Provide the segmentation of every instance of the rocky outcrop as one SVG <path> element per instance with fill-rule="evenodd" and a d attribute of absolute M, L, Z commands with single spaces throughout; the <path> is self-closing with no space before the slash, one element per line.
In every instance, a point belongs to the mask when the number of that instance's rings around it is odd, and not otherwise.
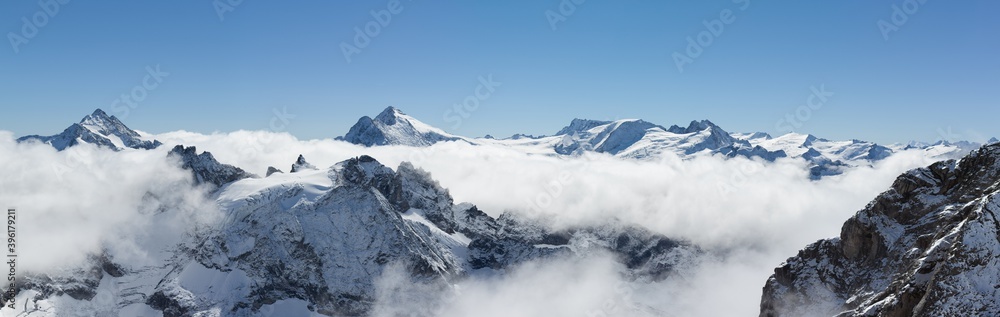
<path fill-rule="evenodd" d="M 269 166 L 266 172 L 265 178 L 266 177 L 268 177 L 276 173 L 283 173 L 283 171 L 272 166 Z"/>
<path fill-rule="evenodd" d="M 303 155 L 299 155 L 295 163 L 293 163 L 290 169 L 290 172 L 293 173 L 299 172 L 305 170 L 317 170 L 318 168 L 311 164 L 307 162 Z"/>
<path fill-rule="evenodd" d="M 247 172 L 240 168 L 218 162 L 210 152 L 203 152 L 199 155 L 195 146 L 185 147 L 182 145 L 177 145 L 169 152 L 168 156 L 179 160 L 182 168 L 190 170 L 193 174 L 197 184 L 208 183 L 212 184 L 218 187 L 241 179 L 257 177 L 256 175 Z"/>
<path fill-rule="evenodd" d="M 928 167 L 911 171 L 899 177 L 890 188 L 844 224 L 839 238 L 823 240 L 808 246 L 776 269 L 765 285 L 761 305 L 761 316 L 990 316 L 1000 312 L 1000 202 L 1000 143 L 983 147 L 959 161 L 938 162 Z"/>

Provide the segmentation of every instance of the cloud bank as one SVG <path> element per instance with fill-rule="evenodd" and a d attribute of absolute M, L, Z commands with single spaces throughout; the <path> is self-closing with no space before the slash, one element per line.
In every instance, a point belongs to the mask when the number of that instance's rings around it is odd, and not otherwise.
<path fill-rule="evenodd" d="M 183 240 L 187 228 L 211 225 L 220 215 L 214 203 L 204 198 L 205 189 L 192 187 L 189 174 L 165 157 L 168 148 L 181 144 L 212 152 L 218 160 L 263 176 L 269 165 L 286 171 L 300 153 L 314 166 L 328 166 L 358 155 L 370 155 L 391 168 L 406 160 L 427 171 L 460 202 L 472 202 L 494 217 L 508 211 L 548 219 L 558 226 L 575 226 L 599 223 L 612 219 L 640 225 L 667 236 L 687 240 L 711 251 L 700 266 L 653 284 L 631 282 L 618 264 L 603 255 L 529 263 L 502 276 L 474 276 L 449 286 L 447 291 L 431 292 L 389 272 L 381 282 L 379 313 L 386 316 L 420 312 L 437 316 L 500 315 L 537 316 L 712 316 L 757 315 L 761 286 L 776 266 L 810 242 L 838 235 L 841 223 L 885 189 L 903 171 L 933 163 L 920 152 L 901 152 L 871 167 L 858 167 L 838 176 L 810 182 L 805 163 L 789 158 L 772 163 L 741 158 L 730 159 L 708 156 L 685 160 L 669 154 L 652 161 L 624 160 L 601 154 L 567 157 L 532 155 L 500 146 L 476 146 L 459 142 L 439 143 L 428 148 L 389 146 L 368 148 L 333 140 L 299 140 L 287 133 L 243 131 L 207 135 L 180 131 L 152 136 L 166 144 L 158 150 L 112 152 L 83 144 L 60 153 L 42 144 L 16 144 L 11 133 L 0 132 L 0 201 L 19 208 L 24 266 L 43 271 L 79 262 L 90 252 L 106 251 L 136 264 L 156 257 L 156 251 Z"/>
<path fill-rule="evenodd" d="M 105 252 L 118 261 L 147 266 L 166 254 L 158 252 L 184 240 L 186 233 L 195 228 L 210 225 L 221 215 L 215 203 L 205 198 L 205 188 L 193 186 L 190 173 L 179 168 L 177 162 L 169 160 L 165 149 L 152 151 L 134 150 L 116 152 L 87 144 L 72 147 L 60 152 L 45 144 L 33 143 L 18 144 L 10 132 L 0 131 L 0 202 L 7 208 L 16 208 L 18 270 L 27 273 L 55 272 L 83 264 L 87 257 Z"/>
<path fill-rule="evenodd" d="M 260 173 L 272 165 L 286 170 L 300 153 L 316 166 L 327 166 L 348 158 L 364 154 L 372 156 L 391 168 L 406 160 L 429 172 L 460 202 L 471 202 L 493 216 L 510 211 L 551 220 L 557 226 L 587 225 L 614 219 L 644 226 L 659 233 L 694 243 L 712 252 L 699 266 L 655 284 L 633 283 L 608 258 L 566 259 L 527 264 L 502 277 L 474 277 L 458 283 L 441 298 L 427 299 L 428 290 L 407 288 L 413 281 L 391 282 L 398 278 L 387 278 L 382 288 L 395 291 L 379 307 L 386 317 L 397 311 L 422 312 L 437 316 L 489 315 L 492 311 L 507 316 L 728 316 L 757 314 L 761 288 L 775 267 L 809 243 L 838 235 L 842 222 L 887 188 L 900 173 L 934 162 L 919 151 L 902 152 L 872 166 L 853 169 L 842 175 L 811 182 L 804 162 L 789 158 L 772 163 L 742 158 L 728 159 L 713 155 L 686 160 L 668 154 L 656 161 L 624 160 L 597 153 L 572 158 L 525 154 L 521 151 L 497 146 L 475 146 L 460 142 L 439 143 L 428 148 L 389 146 L 367 148 L 329 139 L 301 141 L 286 133 L 240 131 L 209 135 L 175 132 L 155 136 L 163 142 L 194 145 L 214 153 L 219 160 Z M 625 299 L 616 289 L 628 289 Z"/>

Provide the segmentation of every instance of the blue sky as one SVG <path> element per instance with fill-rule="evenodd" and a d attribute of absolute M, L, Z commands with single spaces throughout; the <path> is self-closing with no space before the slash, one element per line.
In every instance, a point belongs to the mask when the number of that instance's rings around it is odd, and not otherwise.
<path fill-rule="evenodd" d="M 370 11 L 388 10 L 391 1 L 241 1 L 220 17 L 212 1 L 72 1 L 60 5 L 53 16 L 35 1 L 4 1 L 0 6 L 0 27 L 7 36 L 0 48 L 0 128 L 18 134 L 54 134 L 99 107 L 120 117 L 133 128 L 155 133 L 183 129 L 201 132 L 268 129 L 276 108 L 294 115 L 286 130 L 301 138 L 330 138 L 344 134 L 361 115 L 374 115 L 389 105 L 450 132 L 467 136 L 553 133 L 576 117 L 598 119 L 641 118 L 667 126 L 706 118 L 731 131 L 786 132 L 785 116 L 804 118 L 794 130 L 834 139 L 867 139 L 883 143 L 948 138 L 977 139 L 1000 135 L 998 96 L 1000 89 L 1000 22 L 998 1 L 775 1 L 583 1 L 442 1 L 401 0 L 390 20 L 347 62 L 341 43 L 355 45 L 355 28 L 378 22 Z M 451 109 L 475 94 L 481 77 L 491 77 L 500 84 L 457 124 Z M 132 109 L 114 101 L 142 85 L 148 69 L 159 65 L 162 81 L 148 81 L 144 99 Z M 712 42 L 680 72 L 673 57 L 701 35 Z M 894 5 L 911 11 L 886 40 L 878 24 L 881 19 L 892 24 Z M 813 86 L 834 94 L 815 110 L 806 106 Z M 709 26 L 723 14 L 731 21 L 709 38 Z M 36 34 L 24 33 L 24 18 L 34 19 L 42 23 Z M 552 28 L 553 13 L 563 17 Z"/>

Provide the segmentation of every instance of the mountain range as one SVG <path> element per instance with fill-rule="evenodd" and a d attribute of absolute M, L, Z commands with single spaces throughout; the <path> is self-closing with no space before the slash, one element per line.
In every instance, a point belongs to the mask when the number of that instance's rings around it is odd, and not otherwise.
<path fill-rule="evenodd" d="M 302 311 L 329 316 L 367 316 L 375 306 L 377 278 L 389 270 L 401 270 L 410 281 L 447 293 L 455 282 L 474 276 L 501 275 L 520 264 L 531 260 L 602 253 L 610 254 L 625 268 L 619 273 L 633 280 L 660 281 L 679 268 L 695 266 L 705 251 L 697 245 L 614 220 L 598 225 L 556 229 L 544 219 L 530 219 L 507 211 L 494 218 L 471 203 L 459 203 L 427 172 L 405 161 L 393 169 L 370 156 L 358 156 L 327 167 L 316 167 L 300 154 L 287 173 L 272 167 L 263 177 L 215 160 L 213 154 L 177 144 L 168 154 L 198 185 L 211 187 L 209 194 L 225 215 L 220 225 L 191 233 L 191 240 L 168 251 L 173 255 L 154 265 L 134 265 L 108 254 L 95 254 L 86 265 L 63 273 L 29 275 L 16 284 L 19 316 L 58 316 L 51 308 L 55 300 L 85 302 L 104 300 L 98 294 L 112 293 L 112 301 L 82 315 L 131 316 L 150 314 L 172 316 L 280 316 Z M 779 267 L 765 285 L 760 316 L 801 316 L 815 313 L 832 316 L 949 316 L 961 312 L 997 313 L 1000 300 L 1000 244 L 995 197 L 1000 185 L 1000 144 L 980 146 L 968 156 L 906 173 L 866 208 L 845 223 L 840 237 L 811 244 Z M 502 146 L 538 155 L 567 156 L 600 153 L 628 160 L 651 160 L 667 152 L 689 159 L 704 155 L 741 156 L 775 162 L 786 159 L 809 161 L 814 178 L 837 174 L 854 166 L 869 165 L 904 150 L 921 150 L 945 158 L 964 152 L 972 143 L 946 143 L 884 146 L 859 140 L 832 141 L 801 134 L 729 133 L 707 120 L 666 127 L 640 120 L 601 121 L 577 119 L 551 136 L 514 136 L 506 139 L 464 137 L 448 134 L 390 107 L 374 118 L 363 117 L 340 140 L 366 146 L 430 146 L 439 142 L 465 142 L 479 146 Z M 163 144 L 125 126 L 116 118 L 98 110 L 56 136 L 26 136 L 18 142 L 42 142 L 61 150 L 84 142 L 119 151 L 155 149 Z M 642 314 L 658 317 L 669 313 L 647 309 Z"/>
<path fill-rule="evenodd" d="M 954 142 L 941 141 L 931 144 L 915 142 L 885 146 L 861 140 L 833 141 L 806 134 L 791 133 L 776 137 L 761 132 L 741 133 L 730 133 L 708 120 L 694 121 L 685 126 L 674 125 L 666 127 L 638 119 L 607 121 L 575 119 L 551 136 L 530 136 L 518 134 L 508 138 L 498 139 L 491 137 L 475 138 L 453 135 L 424 123 L 393 107 L 388 107 L 373 119 L 366 117 L 360 119 L 341 140 L 365 146 L 395 145 L 421 147 L 440 142 L 466 142 L 470 144 L 500 146 L 543 155 L 578 155 L 589 152 L 607 154 L 622 158 L 645 160 L 655 159 L 668 152 L 685 158 L 703 155 L 739 156 L 774 161 L 781 158 L 803 159 L 809 163 L 813 179 L 839 174 L 851 167 L 870 165 L 901 151 L 919 149 L 941 159 L 959 158 L 982 145 L 977 143 L 964 141 Z"/>
<path fill-rule="evenodd" d="M 801 159 L 807 162 L 813 179 L 840 174 L 850 167 L 868 166 L 901 151 L 912 150 L 923 150 L 933 157 L 944 159 L 957 159 L 982 145 L 967 141 L 926 143 L 914 142 L 886 146 L 859 140 L 833 141 L 806 134 L 790 133 L 776 137 L 761 132 L 741 133 L 730 133 L 708 120 L 694 121 L 685 126 L 674 125 L 666 127 L 638 119 L 607 121 L 575 119 L 551 136 L 531 136 L 520 134 L 501 139 L 490 137 L 475 138 L 453 135 L 418 120 L 394 107 L 388 107 L 373 118 L 365 116 L 359 119 L 339 140 L 365 146 L 397 146 L 426 147 L 441 142 L 464 142 L 475 145 L 498 146 L 541 155 L 580 155 L 584 153 L 601 153 L 627 159 L 653 160 L 669 153 L 685 158 L 707 155 L 738 156 L 773 161 L 783 158 Z M 153 149 L 163 144 L 129 128 L 116 118 L 99 109 L 59 134 L 50 136 L 31 135 L 19 138 L 18 142 L 40 142 L 50 144 L 59 151 L 82 142 L 118 150 L 127 148 L 140 149 Z"/>

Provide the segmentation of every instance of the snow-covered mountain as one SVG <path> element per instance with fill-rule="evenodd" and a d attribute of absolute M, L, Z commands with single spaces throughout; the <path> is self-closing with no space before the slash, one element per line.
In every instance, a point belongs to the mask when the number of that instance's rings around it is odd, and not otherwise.
<path fill-rule="evenodd" d="M 19 138 L 17 142 L 30 142 L 35 141 L 49 144 L 61 151 L 69 147 L 83 142 L 118 150 L 126 148 L 143 149 L 152 149 L 162 145 L 159 141 L 145 139 L 137 132 L 127 127 L 116 116 L 108 116 L 102 109 L 97 109 L 91 114 L 86 116 L 78 123 L 72 125 L 59 134 L 50 136 L 42 136 L 32 135 Z"/>
<path fill-rule="evenodd" d="M 287 174 L 272 166 L 263 178 L 219 161 L 210 153 L 179 145 L 166 153 L 178 166 L 191 172 L 191 179 L 224 213 L 224 221 L 210 228 L 190 229 L 186 242 L 158 252 L 168 254 L 153 264 L 136 264 L 107 253 L 93 254 L 86 265 L 22 278 L 18 285 L 17 309 L 0 308 L 0 315 L 63 316 L 67 311 L 93 316 L 363 316 L 370 312 L 378 297 L 376 283 L 386 270 L 402 270 L 411 281 L 435 287 L 438 293 L 452 292 L 456 282 L 474 276 L 504 275 L 520 263 L 537 259 L 610 254 L 626 267 L 620 274 L 634 280 L 656 281 L 670 277 L 679 268 L 694 265 L 706 253 L 700 247 L 611 219 L 599 225 L 556 230 L 543 219 L 529 219 L 511 211 L 494 218 L 471 203 L 456 203 L 448 192 L 426 172 L 406 162 L 393 169 L 368 156 L 359 156 L 328 167 L 316 167 L 299 154 Z M 956 311 L 997 311 L 996 271 L 1000 273 L 996 194 L 1000 183 L 1000 144 L 992 144 L 962 160 L 941 163 L 901 176 L 895 185 L 845 225 L 841 237 L 812 244 L 777 270 L 766 286 L 761 308 L 762 316 L 792 316 L 815 312 L 848 316 L 915 311 L 927 316 L 946 315 Z M 364 145 L 428 146 L 438 142 L 459 141 L 481 146 L 501 146 L 539 155 L 576 155 L 587 152 L 603 153 L 626 159 L 645 160 L 668 152 L 687 158 L 705 155 L 744 156 L 779 162 L 781 158 L 802 159 L 812 164 L 814 177 L 836 174 L 850 167 L 877 162 L 899 151 L 919 149 L 940 157 L 955 156 L 974 144 L 965 141 L 887 147 L 859 140 L 833 141 L 802 134 L 729 133 L 706 119 L 668 128 L 641 120 L 600 121 L 576 119 L 552 136 L 517 136 L 505 139 L 460 137 L 445 133 L 390 107 L 373 119 L 363 118 L 342 140 Z M 85 142 L 117 150 L 157 148 L 159 141 L 145 139 L 99 109 L 59 135 L 48 137 L 28 136 L 19 141 L 40 140 L 61 150 Z M 170 204 L 149 193 L 153 219 L 171 211 Z"/>
<path fill-rule="evenodd" d="M 576 155 L 587 152 L 605 153 L 623 158 L 644 160 L 660 158 L 663 153 L 670 153 L 686 158 L 702 155 L 720 155 L 731 157 L 757 158 L 772 162 L 783 157 L 805 160 L 809 165 L 812 180 L 841 173 L 853 167 L 869 166 L 900 151 L 924 150 L 928 156 L 940 159 L 957 159 L 978 148 L 982 144 L 965 141 L 941 141 L 931 144 L 916 143 L 885 146 L 863 140 L 832 141 L 807 134 L 790 133 L 776 137 L 760 132 L 730 133 L 708 120 L 692 121 L 686 127 L 673 125 L 668 128 L 639 119 L 629 119 L 610 121 L 575 119 L 552 136 L 536 136 L 517 134 L 509 138 L 497 139 L 492 137 L 474 138 L 452 135 L 404 114 L 391 106 L 373 119 L 363 118 L 341 139 L 368 146 L 389 144 L 393 145 L 426 146 L 439 142 L 460 141 L 478 145 L 500 146 L 540 155 Z"/>
<path fill-rule="evenodd" d="M 913 170 L 899 177 L 890 188 L 844 224 L 839 238 L 824 240 L 811 244 L 777 268 L 765 285 L 760 316 L 996 316 L 1000 310 L 1000 207 L 1000 143 L 983 147 L 962 159 L 939 162 L 925 168 Z"/>
<path fill-rule="evenodd" d="M 18 286 L 17 311 L 22 316 L 58 316 L 59 309 L 79 309 L 84 315 L 129 316 L 143 314 L 170 316 L 280 316 L 282 311 L 312 312 L 328 316 L 365 316 L 376 302 L 376 280 L 390 267 L 400 267 L 411 280 L 438 287 L 445 294 L 453 283 L 474 274 L 501 274 L 515 265 L 531 259 L 610 252 L 620 260 L 634 278 L 657 280 L 669 276 L 677 266 L 691 265 L 702 251 L 694 246 L 637 227 L 609 222 L 601 226 L 555 231 L 543 223 L 508 213 L 494 219 L 470 203 L 455 204 L 449 194 L 426 172 L 404 162 L 394 171 L 368 156 L 356 157 L 324 169 L 304 168 L 260 178 L 216 161 L 210 153 L 197 154 L 193 147 L 178 146 L 169 153 L 199 181 L 220 186 L 211 194 L 226 215 L 221 224 L 210 230 L 192 233 L 190 243 L 179 246 L 159 265 L 136 266 L 105 255 L 95 255 L 89 265 L 64 272 L 28 277 Z M 299 156 L 294 166 L 306 165 L 304 157 Z M 99 305 L 86 305 L 96 300 L 109 301 Z"/>
<path fill-rule="evenodd" d="M 460 140 L 461 138 L 447 133 L 442 130 L 423 123 L 393 107 L 388 107 L 373 119 L 366 116 L 361 118 L 348 132 L 345 136 L 338 138 L 351 143 L 368 146 L 388 145 L 427 146 L 442 141 Z"/>

